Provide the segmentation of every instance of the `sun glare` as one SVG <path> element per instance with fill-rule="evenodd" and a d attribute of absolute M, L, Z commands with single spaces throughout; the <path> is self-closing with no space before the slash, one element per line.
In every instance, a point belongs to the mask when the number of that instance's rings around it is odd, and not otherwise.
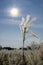
<path fill-rule="evenodd" d="M 10 16 L 15 17 L 17 17 L 19 14 L 19 12 L 17 8 L 11 8 L 10 11 Z"/>

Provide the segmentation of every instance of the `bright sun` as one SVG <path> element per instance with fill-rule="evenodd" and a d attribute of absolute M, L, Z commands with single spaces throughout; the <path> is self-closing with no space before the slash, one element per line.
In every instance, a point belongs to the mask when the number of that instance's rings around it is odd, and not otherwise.
<path fill-rule="evenodd" d="M 17 17 L 19 13 L 18 9 L 16 8 L 11 8 L 10 11 L 10 16 L 15 17 Z"/>

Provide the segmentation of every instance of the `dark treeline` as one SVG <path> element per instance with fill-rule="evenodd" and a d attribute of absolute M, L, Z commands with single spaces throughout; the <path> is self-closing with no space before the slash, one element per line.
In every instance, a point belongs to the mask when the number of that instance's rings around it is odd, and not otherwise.
<path fill-rule="evenodd" d="M 25 50 L 33 50 L 38 49 L 42 47 L 43 47 L 43 42 L 40 43 L 32 42 L 30 46 L 24 47 L 24 49 Z M 4 49 L 9 50 L 16 50 L 18 48 L 6 47 L 2 47 L 0 44 L 0 50 Z M 21 47 L 20 46 L 19 50 L 22 50 L 23 48 Z"/>
<path fill-rule="evenodd" d="M 15 50 L 17 48 L 6 47 L 2 47 L 0 44 L 0 50 L 4 49 L 3 50 L 5 49 L 8 50 Z"/>

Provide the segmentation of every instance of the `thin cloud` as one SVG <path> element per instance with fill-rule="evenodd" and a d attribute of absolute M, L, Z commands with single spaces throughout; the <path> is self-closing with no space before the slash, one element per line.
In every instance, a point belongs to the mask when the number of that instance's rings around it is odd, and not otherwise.
<path fill-rule="evenodd" d="M 41 24 L 31 24 L 32 27 L 39 28 L 43 28 L 43 25 Z"/>
<path fill-rule="evenodd" d="M 5 24 L 15 25 L 19 25 L 21 21 L 22 20 L 15 19 L 11 19 L 8 18 L 4 19 L 0 19 L 0 23 Z M 37 18 L 35 17 L 32 18 L 32 20 L 30 15 L 27 15 L 26 19 L 26 23 L 28 23 L 29 20 L 30 25 L 28 25 L 36 28 L 43 28 L 43 25 L 37 25 L 37 27 L 34 23 L 33 25 L 32 22 L 37 20 Z"/>
<path fill-rule="evenodd" d="M 16 24 L 16 25 L 20 24 L 21 20 L 19 19 L 8 18 L 10 17 L 4 19 L 0 19 L 0 23 L 5 24 Z M 28 15 L 26 17 L 26 23 L 30 22 L 31 25 L 31 22 L 35 21 L 37 19 L 35 17 L 31 19 L 31 17 L 32 16 Z"/>
<path fill-rule="evenodd" d="M 0 20 L 0 23 L 5 24 L 14 24 L 18 25 L 20 22 L 20 20 L 8 19 L 2 19 L 4 20 Z"/>

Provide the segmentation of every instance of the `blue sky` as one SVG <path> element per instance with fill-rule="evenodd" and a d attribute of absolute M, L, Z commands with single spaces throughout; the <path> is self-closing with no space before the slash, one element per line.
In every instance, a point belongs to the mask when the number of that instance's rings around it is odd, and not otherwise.
<path fill-rule="evenodd" d="M 28 46 L 30 42 L 35 41 L 37 42 L 38 41 L 42 40 L 43 42 L 43 0 L 0 0 L 0 45 L 5 46 L 18 47 L 22 46 L 22 37 L 21 32 L 19 26 L 20 21 L 21 22 L 22 17 L 24 17 L 24 19 L 27 15 L 31 15 L 31 17 L 35 17 L 38 19 L 36 21 L 32 23 L 34 25 L 30 27 L 29 26 L 30 30 L 31 30 L 37 34 L 40 39 L 41 40 L 34 38 L 28 37 L 27 41 L 26 39 L 25 47 L 27 44 Z M 9 16 L 9 11 L 8 13 L 9 9 L 10 8 L 18 8 L 19 10 L 19 16 L 17 17 L 13 17 Z"/>

